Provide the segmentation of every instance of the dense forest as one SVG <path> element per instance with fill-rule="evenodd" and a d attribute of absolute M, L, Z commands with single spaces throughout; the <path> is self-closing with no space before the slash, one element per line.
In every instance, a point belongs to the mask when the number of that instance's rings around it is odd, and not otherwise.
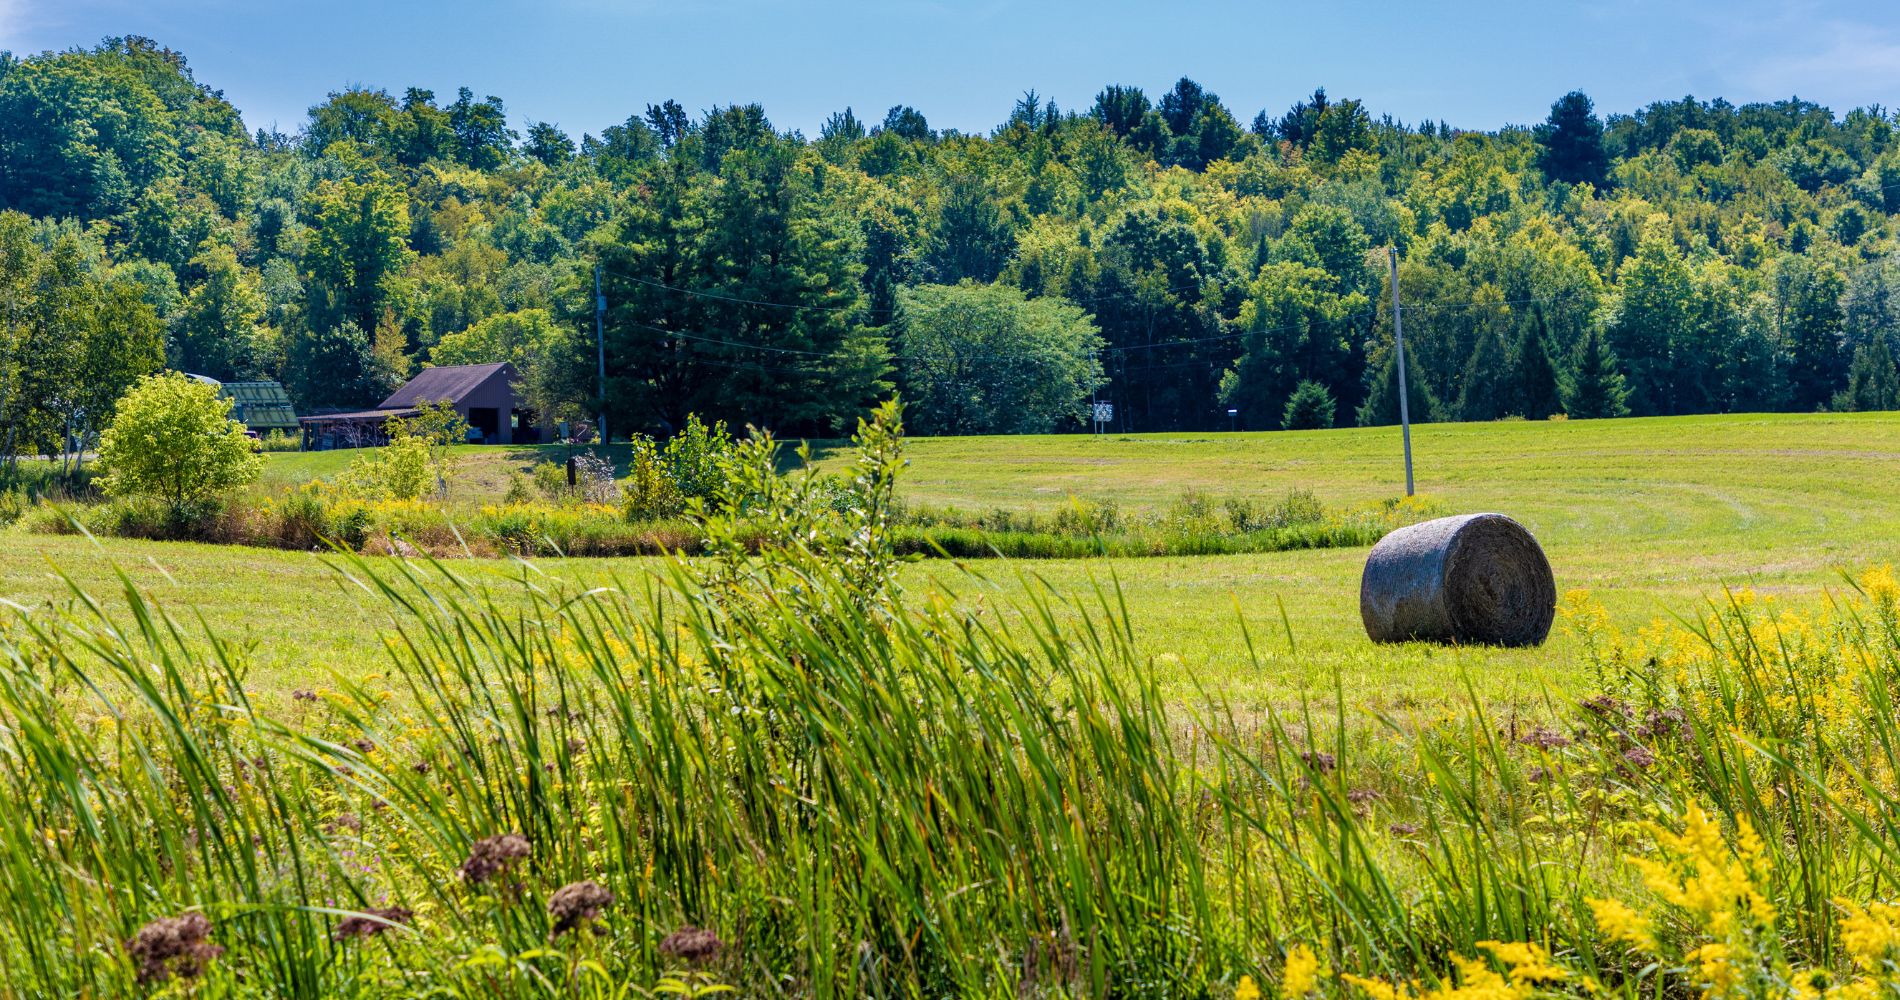
<path fill-rule="evenodd" d="M 221 93 L 195 80 L 183 56 L 144 38 L 113 38 L 92 49 L 0 59 L 0 454 L 44 452 L 97 430 L 129 382 L 163 365 L 220 379 L 280 378 L 304 412 L 371 405 L 421 365 L 513 360 L 537 409 L 570 420 L 603 411 L 614 433 L 670 431 L 690 413 L 802 435 L 832 434 L 894 390 L 910 401 L 909 424 L 923 434 L 1081 429 L 1092 392 L 1115 403 L 1119 431 L 1219 429 L 1307 426 L 1397 419 L 1387 247 L 1395 247 L 1415 420 L 1900 407 L 1899 117 L 1875 106 L 1839 115 L 1802 100 L 1743 105 L 1686 98 L 1601 117 L 1581 92 L 1559 97 L 1543 124 L 1482 132 L 1394 120 L 1324 91 L 1249 117 L 1185 77 L 1161 95 L 1113 84 L 1078 111 L 1029 91 L 987 136 L 936 129 L 910 106 L 872 118 L 841 110 L 814 137 L 778 130 L 758 104 L 691 112 L 665 99 L 592 136 L 510 119 L 501 98 L 350 88 L 315 104 L 297 134 L 249 130 Z M 595 275 L 604 301 L 605 399 L 595 381 Z"/>

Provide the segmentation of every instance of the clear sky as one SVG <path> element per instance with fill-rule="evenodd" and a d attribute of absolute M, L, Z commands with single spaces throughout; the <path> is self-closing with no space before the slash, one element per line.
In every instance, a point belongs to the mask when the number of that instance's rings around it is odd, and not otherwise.
<path fill-rule="evenodd" d="M 874 121 L 893 103 L 914 104 L 937 126 L 984 131 L 1006 118 L 1013 99 L 1029 88 L 1078 110 L 1107 82 L 1137 84 L 1155 95 L 1186 74 L 1218 94 L 1244 123 L 1263 107 L 1276 116 L 1316 85 L 1412 123 L 1428 117 L 1479 130 L 1540 121 L 1557 95 L 1581 87 L 1605 114 L 1687 94 L 1742 102 L 1800 96 L 1844 112 L 1855 105 L 1900 104 L 1900 3 L 1743 0 L 1544 2 L 1210 2 L 875 0 L 794 3 L 783 0 L 328 0 L 0 0 L 0 47 L 20 53 L 89 45 L 108 35 L 141 34 L 186 53 L 200 81 L 223 90 L 252 124 L 294 130 L 327 92 L 353 85 L 432 88 L 446 104 L 460 85 L 503 98 L 515 123 L 550 119 L 575 134 L 595 132 L 669 96 L 695 112 L 720 103 L 760 101 L 776 125 L 812 133 L 830 112 L 849 106 Z"/>

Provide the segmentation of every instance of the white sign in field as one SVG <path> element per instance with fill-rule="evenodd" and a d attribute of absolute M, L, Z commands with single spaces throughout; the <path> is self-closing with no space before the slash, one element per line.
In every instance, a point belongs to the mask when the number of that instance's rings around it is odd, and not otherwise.
<path fill-rule="evenodd" d="M 1114 418 L 1114 405 L 1109 402 L 1094 402 L 1092 406 L 1092 418 L 1095 423 L 1102 424 L 1112 423 Z"/>

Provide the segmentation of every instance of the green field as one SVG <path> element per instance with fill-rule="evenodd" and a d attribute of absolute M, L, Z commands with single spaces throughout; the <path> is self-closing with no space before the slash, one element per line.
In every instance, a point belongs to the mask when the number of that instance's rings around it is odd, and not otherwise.
<path fill-rule="evenodd" d="M 1839 571 L 1900 560 L 1900 513 L 1891 490 L 1900 479 L 1900 414 L 1707 416 L 1613 421 L 1420 426 L 1414 436 L 1419 491 L 1452 512 L 1494 510 L 1512 514 L 1542 538 L 1562 590 L 1587 587 L 1626 628 L 1675 614 L 1691 614 L 1726 585 L 1809 594 L 1839 582 Z M 1285 698 L 1303 686 L 1340 682 L 1353 701 L 1377 705 L 1432 704 L 1454 696 L 1466 676 L 1489 698 L 1523 704 L 1581 687 L 1563 638 L 1537 651 L 1371 646 L 1358 628 L 1357 580 L 1364 549 L 1231 556 L 1036 562 L 921 563 L 906 571 L 909 589 L 944 588 L 1007 617 L 1036 586 L 1071 600 L 1120 587 L 1144 651 L 1176 692 L 1206 686 L 1243 702 Z M 1397 432 L 1387 428 L 1293 433 L 920 439 L 908 443 L 911 464 L 900 492 L 912 502 L 972 509 L 1051 507 L 1072 495 L 1114 500 L 1130 510 L 1165 505 L 1184 491 L 1274 497 L 1300 486 L 1335 504 L 1369 502 L 1402 492 Z M 110 593 L 114 564 L 180 614 L 194 608 L 221 633 L 256 642 L 264 691 L 319 683 L 325 670 L 374 670 L 381 602 L 361 597 L 315 554 L 190 545 L 25 535 L 0 533 L 0 595 L 26 605 L 61 597 L 56 565 L 94 594 Z M 537 457 L 533 449 L 467 449 L 459 496 L 480 497 Z M 616 576 L 631 583 L 652 566 L 642 559 L 539 563 L 540 571 L 585 584 Z M 340 470 L 348 454 L 273 455 L 268 479 L 283 484 Z M 524 569 L 499 560 L 454 564 L 457 572 L 502 583 Z M 820 445 L 819 461 L 830 468 L 846 459 L 838 449 Z M 1243 623 L 1258 656 L 1247 652 Z"/>

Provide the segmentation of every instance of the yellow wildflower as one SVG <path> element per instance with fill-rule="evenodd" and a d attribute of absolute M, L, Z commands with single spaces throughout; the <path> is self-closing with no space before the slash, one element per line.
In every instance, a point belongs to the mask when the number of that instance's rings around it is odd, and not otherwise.
<path fill-rule="evenodd" d="M 1711 942 L 1689 952 L 1684 956 L 1687 961 L 1696 965 L 1698 979 L 1710 997 L 1716 1000 L 1733 995 L 1737 987 L 1741 985 L 1742 974 L 1734 960 L 1734 951 L 1727 943 Z"/>
<path fill-rule="evenodd" d="M 1478 947 L 1488 952 L 1500 962 L 1507 966 L 1510 980 L 1517 985 L 1564 980 L 1567 976 L 1567 971 L 1551 963 L 1549 952 L 1537 944 L 1526 942 L 1483 941 L 1478 943 Z"/>
<path fill-rule="evenodd" d="M 1306 944 L 1296 944 L 1287 954 L 1279 995 L 1286 1000 L 1295 1000 L 1314 991 L 1317 985 L 1317 978 L 1320 966 L 1316 954 Z"/>
<path fill-rule="evenodd" d="M 1598 927 L 1612 940 L 1621 942 L 1646 952 L 1653 952 L 1656 946 L 1651 922 L 1633 909 L 1619 900 L 1590 898 L 1585 900 L 1592 912 Z"/>
<path fill-rule="evenodd" d="M 1883 903 L 1873 903 L 1865 909 L 1845 899 L 1835 899 L 1836 905 L 1846 912 L 1838 922 L 1843 944 L 1858 966 L 1866 971 L 1875 972 L 1884 968 L 1884 961 L 1895 948 L 1900 947 L 1900 907 Z"/>
<path fill-rule="evenodd" d="M 1250 975 L 1243 975 L 1236 987 L 1234 994 L 1234 1000 L 1261 1000 L 1262 993 Z"/>
<path fill-rule="evenodd" d="M 1409 1000 L 1413 995 L 1409 990 L 1405 990 L 1380 980 L 1362 977 L 1342 972 L 1339 979 L 1357 988 L 1372 1000 Z"/>

